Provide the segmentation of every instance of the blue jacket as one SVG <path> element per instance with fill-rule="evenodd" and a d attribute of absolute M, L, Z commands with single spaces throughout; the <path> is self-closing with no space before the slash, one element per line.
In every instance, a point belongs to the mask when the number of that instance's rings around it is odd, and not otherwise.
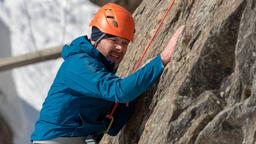
<path fill-rule="evenodd" d="M 42 108 L 38 121 L 36 122 L 34 131 L 31 138 L 33 140 L 47 140 L 59 137 L 71 137 L 86 136 L 91 134 L 96 135 L 101 135 L 106 129 L 108 125 L 108 122 L 105 118 L 107 114 L 111 112 L 114 102 L 122 103 L 114 115 L 115 120 L 108 134 L 112 135 L 116 135 L 125 124 L 132 113 L 136 98 L 150 87 L 160 76 L 164 68 L 160 56 L 156 57 L 143 67 L 136 72 L 124 78 L 121 78 L 115 75 L 114 64 L 107 60 L 90 42 L 86 36 L 81 36 L 73 41 L 70 45 L 65 45 L 62 51 L 62 56 L 64 60 L 49 91 Z M 130 102 L 130 106 L 126 107 L 124 103 Z"/>

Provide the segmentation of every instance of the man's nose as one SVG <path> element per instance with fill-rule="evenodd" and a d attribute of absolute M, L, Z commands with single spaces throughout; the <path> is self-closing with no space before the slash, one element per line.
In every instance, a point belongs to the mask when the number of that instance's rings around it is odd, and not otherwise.
<path fill-rule="evenodd" d="M 116 48 L 117 50 L 121 52 L 124 50 L 123 46 L 118 44 L 117 43 Z"/>

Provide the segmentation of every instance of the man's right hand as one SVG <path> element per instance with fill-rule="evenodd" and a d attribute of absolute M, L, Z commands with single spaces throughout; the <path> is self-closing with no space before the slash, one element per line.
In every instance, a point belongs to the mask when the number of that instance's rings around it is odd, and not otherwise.
<path fill-rule="evenodd" d="M 162 51 L 160 55 L 163 63 L 165 67 L 171 60 L 172 56 L 174 52 L 174 50 L 176 46 L 178 39 L 180 35 L 183 31 L 185 27 L 184 25 L 183 25 L 178 28 L 178 29 L 171 38 L 168 43 L 164 50 Z"/>

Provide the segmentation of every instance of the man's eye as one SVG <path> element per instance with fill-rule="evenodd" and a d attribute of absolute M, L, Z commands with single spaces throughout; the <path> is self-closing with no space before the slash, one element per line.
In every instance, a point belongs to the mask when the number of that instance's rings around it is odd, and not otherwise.
<path fill-rule="evenodd" d="M 116 40 L 114 39 L 110 39 L 111 41 L 116 42 Z"/>
<path fill-rule="evenodd" d="M 127 46 L 129 43 L 125 42 L 122 42 L 122 44 Z"/>

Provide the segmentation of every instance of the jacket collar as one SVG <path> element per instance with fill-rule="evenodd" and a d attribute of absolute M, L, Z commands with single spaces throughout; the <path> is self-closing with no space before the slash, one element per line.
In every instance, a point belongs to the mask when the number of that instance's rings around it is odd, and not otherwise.
<path fill-rule="evenodd" d="M 105 65 L 106 69 L 112 72 L 116 72 L 115 65 L 114 63 L 110 61 L 95 48 L 91 43 L 90 38 L 89 40 L 87 36 L 81 36 L 72 41 L 70 45 L 64 45 L 63 49 L 61 54 L 64 60 L 65 60 L 69 57 L 76 54 L 85 53 L 93 57 L 101 62 Z"/>

